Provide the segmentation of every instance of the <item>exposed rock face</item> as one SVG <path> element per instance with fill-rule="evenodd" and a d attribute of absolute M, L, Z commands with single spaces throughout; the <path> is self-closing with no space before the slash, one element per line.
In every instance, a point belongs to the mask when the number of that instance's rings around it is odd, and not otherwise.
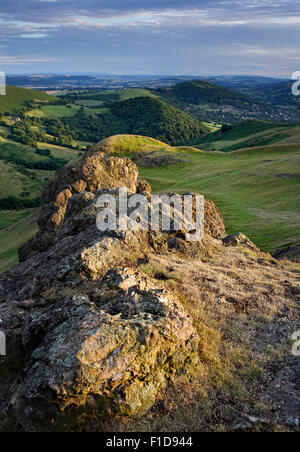
<path fill-rule="evenodd" d="M 78 295 L 60 302 L 42 305 L 35 303 L 28 309 L 21 303 L 13 310 L 23 316 L 21 327 L 11 329 L 11 315 L 5 316 L 4 327 L 10 328 L 8 355 L 17 347 L 26 354 L 23 370 L 12 384 L 7 402 L 7 409 L 4 416 L 28 430 L 34 429 L 71 427 L 82 414 L 88 415 L 94 408 L 100 416 L 108 410 L 130 415 L 143 413 L 153 405 L 159 390 L 183 372 L 190 372 L 198 361 L 197 349 L 198 337 L 189 319 L 178 301 L 137 273 L 126 271 L 113 271 L 108 273 L 98 285 L 93 295 Z M 3 362 L 0 372 L 7 363 Z"/>
<path fill-rule="evenodd" d="M 121 186 L 127 187 L 131 192 L 136 193 L 138 186 L 138 170 L 135 164 L 130 160 L 110 156 L 97 150 L 94 147 L 84 155 L 84 157 L 76 164 L 71 163 L 67 165 L 60 170 L 49 184 L 44 193 L 42 198 L 43 204 L 40 218 L 38 222 L 40 230 L 35 239 L 26 244 L 21 248 L 19 253 L 20 261 L 24 261 L 34 253 L 47 250 L 55 243 L 62 223 L 64 218 L 69 199 L 75 194 L 85 191 L 88 192 L 94 192 L 103 188 L 117 188 Z"/>
<path fill-rule="evenodd" d="M 108 411 L 131 414 L 143 413 L 153 405 L 160 390 L 179 375 L 191 372 L 199 361 L 197 350 L 199 339 L 192 323 L 177 297 L 168 293 L 158 284 L 136 270 L 124 269 L 124 263 L 141 258 L 149 252 L 190 256 L 208 252 L 215 244 L 213 237 L 223 237 L 225 233 L 223 220 L 212 202 L 206 201 L 206 235 L 202 243 L 185 242 L 185 232 L 131 231 L 99 231 L 96 225 L 96 218 L 101 209 L 97 205 L 98 196 L 107 194 L 118 199 L 117 187 L 124 186 L 128 188 L 128 200 L 137 192 L 143 192 L 151 202 L 150 187 L 146 182 L 139 182 L 137 168 L 130 160 L 111 157 L 92 150 L 77 164 L 67 166 L 58 172 L 45 191 L 37 238 L 24 246 L 21 252 L 23 262 L 0 277 L 1 327 L 7 334 L 8 357 L 0 360 L 0 383 L 4 378 L 7 383 L 0 391 L 0 409 L 2 413 L 2 426 L 11 423 L 27 430 L 62 428 L 76 422 L 80 416 L 96 409 L 99 415 Z"/>

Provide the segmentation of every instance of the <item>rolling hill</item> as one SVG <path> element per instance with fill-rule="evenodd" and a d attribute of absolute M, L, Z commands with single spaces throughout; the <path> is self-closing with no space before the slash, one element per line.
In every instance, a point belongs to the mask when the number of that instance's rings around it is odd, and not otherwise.
<path fill-rule="evenodd" d="M 207 133 L 207 128 L 189 115 L 158 99 L 147 97 L 140 97 L 134 99 L 112 104 L 110 110 L 113 115 L 125 121 L 128 129 L 128 133 L 142 135 L 146 135 L 171 144 L 183 143 L 189 141 L 188 137 L 194 136 L 195 137 L 203 135 Z"/>
<path fill-rule="evenodd" d="M 65 118 L 65 122 L 71 129 L 77 133 L 79 139 L 96 142 L 113 135 L 126 134 L 145 135 L 168 143 L 174 145 L 182 144 L 202 136 L 208 132 L 208 128 L 193 117 L 159 99 L 148 97 L 138 97 L 119 102 L 115 102 L 109 105 L 109 112 L 97 115 L 90 115 L 82 108 L 77 115 L 69 118 Z"/>
<path fill-rule="evenodd" d="M 277 123 L 272 123 L 264 121 L 253 120 L 249 120 L 233 126 L 224 126 L 221 130 L 207 135 L 200 140 L 197 144 L 194 141 L 193 144 L 198 148 L 210 151 L 219 151 L 228 152 L 240 149 L 264 146 L 279 145 L 285 146 L 288 145 L 300 145 L 300 124 L 288 125 Z"/>
<path fill-rule="evenodd" d="M 297 117 L 294 112 L 284 108 L 280 108 L 270 103 L 263 102 L 263 96 L 252 97 L 244 93 L 219 86 L 209 81 L 196 80 L 194 81 L 180 83 L 171 87 L 156 90 L 156 93 L 165 101 L 187 112 L 201 121 L 213 122 L 219 124 L 229 123 L 232 124 L 240 122 L 244 120 L 255 119 L 273 121 L 288 122 L 295 121 Z"/>
<path fill-rule="evenodd" d="M 175 99 L 181 102 L 194 105 L 204 104 L 208 103 L 223 104 L 224 102 L 239 105 L 245 103 L 250 103 L 254 102 L 245 95 L 237 92 L 217 85 L 211 82 L 200 80 L 190 81 L 177 84 L 172 87 L 158 90 L 159 93 L 166 98 Z"/>
<path fill-rule="evenodd" d="M 37 103 L 46 102 L 52 102 L 55 98 L 45 93 L 40 91 L 36 91 L 12 86 L 6 86 L 6 96 L 0 96 L 0 113 L 12 113 L 24 107 L 25 102 L 32 101 L 37 101 Z"/>

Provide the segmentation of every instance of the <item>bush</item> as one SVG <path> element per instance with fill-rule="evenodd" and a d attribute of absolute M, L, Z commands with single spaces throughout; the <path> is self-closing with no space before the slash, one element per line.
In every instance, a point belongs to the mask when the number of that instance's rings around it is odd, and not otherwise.
<path fill-rule="evenodd" d="M 40 206 L 41 204 L 41 198 L 39 197 L 32 199 L 24 199 L 16 197 L 10 196 L 4 198 L 0 198 L 0 209 L 3 210 L 19 210 L 27 208 L 35 208 Z"/>
<path fill-rule="evenodd" d="M 44 156 L 51 157 L 51 151 L 48 149 L 37 149 L 36 151 L 36 155 L 37 154 L 41 156 Z"/>

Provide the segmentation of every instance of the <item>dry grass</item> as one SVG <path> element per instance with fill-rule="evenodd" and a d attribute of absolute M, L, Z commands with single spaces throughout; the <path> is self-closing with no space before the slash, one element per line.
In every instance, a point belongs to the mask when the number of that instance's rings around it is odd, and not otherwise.
<path fill-rule="evenodd" d="M 221 404 L 230 404 L 240 409 L 256 413 L 269 409 L 259 405 L 259 394 L 272 378 L 272 373 L 280 364 L 289 351 L 290 344 L 289 338 L 295 327 L 300 325 L 298 306 L 300 292 L 299 265 L 288 262 L 277 262 L 271 256 L 242 247 L 224 247 L 216 246 L 213 254 L 204 261 L 199 259 L 187 260 L 176 255 L 147 255 L 148 262 L 138 268 L 148 275 L 159 280 L 164 287 L 178 297 L 192 319 L 200 338 L 199 353 L 201 364 L 192 380 L 184 376 L 173 386 L 164 391 L 153 410 L 141 419 L 114 419 L 113 423 L 101 424 L 101 429 L 114 431 L 224 431 L 227 427 L 214 416 L 214 408 Z"/>

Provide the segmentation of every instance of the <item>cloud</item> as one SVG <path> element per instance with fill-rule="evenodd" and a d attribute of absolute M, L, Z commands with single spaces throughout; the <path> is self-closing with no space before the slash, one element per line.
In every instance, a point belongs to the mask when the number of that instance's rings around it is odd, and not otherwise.
<path fill-rule="evenodd" d="M 5 65 L 20 65 L 38 63 L 47 63 L 55 61 L 56 60 L 52 58 L 42 57 L 25 57 L 5 56 L 0 56 L 0 64 Z"/>
<path fill-rule="evenodd" d="M 296 64 L 299 55 L 298 44 L 300 37 L 300 12 L 297 2 L 290 0 L 251 0 L 247 1 L 229 0 L 183 0 L 1 0 L 0 27 L 0 39 L 11 57 L 16 56 L 21 61 L 27 61 L 30 68 L 30 58 L 41 55 L 49 59 L 49 70 L 56 71 L 61 70 L 144 73 L 188 73 L 195 74 L 252 71 L 258 72 L 268 70 L 277 72 Z"/>
<path fill-rule="evenodd" d="M 48 36 L 47 34 L 37 33 L 34 33 L 30 34 L 22 34 L 19 36 L 20 38 L 31 39 L 37 39 L 44 38 Z"/>

